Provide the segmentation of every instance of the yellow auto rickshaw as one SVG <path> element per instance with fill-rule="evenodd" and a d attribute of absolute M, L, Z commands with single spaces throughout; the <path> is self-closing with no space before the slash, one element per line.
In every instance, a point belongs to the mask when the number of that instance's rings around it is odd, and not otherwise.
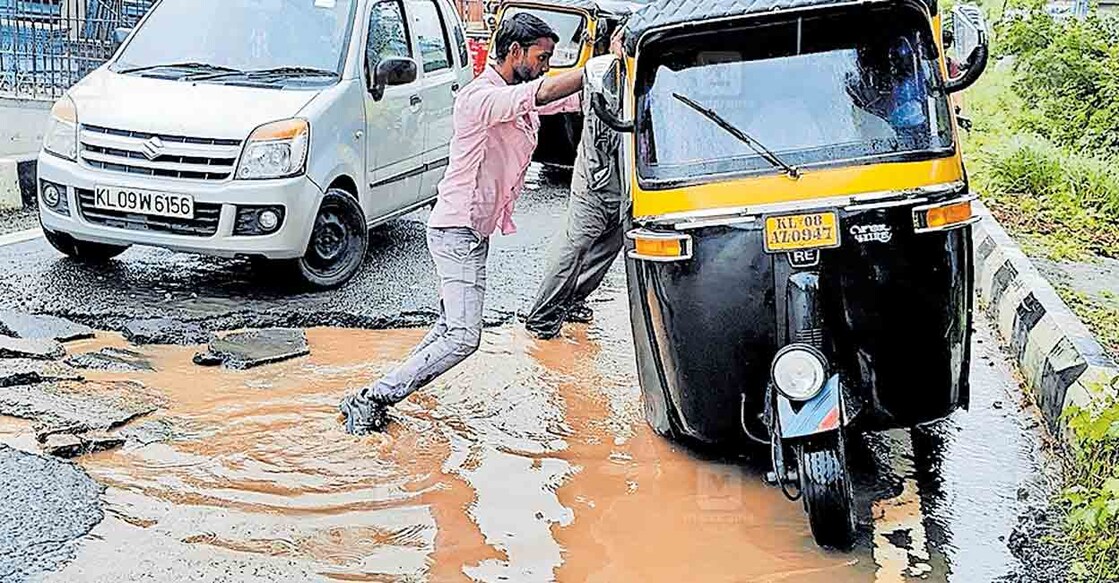
<path fill-rule="evenodd" d="M 595 113 L 624 137 L 620 165 L 627 196 L 627 276 L 638 373 L 648 422 L 657 432 L 672 439 L 721 448 L 767 447 L 773 463 L 767 478 L 791 499 L 803 501 L 815 539 L 822 545 L 846 549 L 855 541 L 858 523 L 846 455 L 846 437 L 855 432 L 910 427 L 931 422 L 968 407 L 970 344 L 973 305 L 972 202 L 949 96 L 975 82 L 987 64 L 987 35 L 981 14 L 957 7 L 953 25 L 971 29 L 972 46 L 961 47 L 960 75 L 948 78 L 937 0 L 755 0 L 750 2 L 654 0 L 627 20 L 624 62 L 611 55 L 590 60 L 586 74 Z"/>
<path fill-rule="evenodd" d="M 559 74 L 585 65 L 590 58 L 608 53 L 611 38 L 622 20 L 643 3 L 624 0 L 508 0 L 499 7 L 497 22 L 521 12 L 528 12 L 547 22 L 560 38 L 552 58 L 550 75 Z M 538 146 L 532 160 L 545 164 L 557 166 L 571 166 L 574 162 L 576 149 L 582 133 L 583 114 L 573 113 L 541 117 Z"/>

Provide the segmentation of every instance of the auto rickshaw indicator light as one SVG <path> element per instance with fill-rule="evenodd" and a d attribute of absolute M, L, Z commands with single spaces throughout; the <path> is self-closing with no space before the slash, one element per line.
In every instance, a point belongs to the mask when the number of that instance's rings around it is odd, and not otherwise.
<path fill-rule="evenodd" d="M 970 196 L 964 199 L 958 199 L 948 202 L 914 208 L 914 223 L 915 231 L 919 233 L 941 231 L 965 226 L 974 222 L 979 218 L 974 215 L 972 204 L 975 196 Z"/>
<path fill-rule="evenodd" d="M 639 229 L 626 234 L 635 242 L 634 248 L 629 254 L 630 258 L 653 261 L 678 261 L 691 259 L 691 236 L 686 234 L 658 232 Z"/>

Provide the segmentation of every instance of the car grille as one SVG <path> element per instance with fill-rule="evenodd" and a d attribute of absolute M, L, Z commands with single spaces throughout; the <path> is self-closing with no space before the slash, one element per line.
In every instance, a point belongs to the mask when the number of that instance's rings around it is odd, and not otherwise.
<path fill-rule="evenodd" d="M 237 140 L 198 138 L 146 133 L 114 129 L 84 124 L 81 129 L 81 158 L 89 167 L 116 172 L 160 177 L 207 181 L 224 180 L 232 176 L 242 143 Z"/>
<path fill-rule="evenodd" d="M 194 202 L 194 219 L 186 219 L 165 217 L 94 208 L 93 203 L 95 194 L 93 190 L 77 189 L 79 212 L 87 222 L 98 225 L 137 231 L 155 232 L 204 237 L 215 235 L 219 224 L 222 204 Z"/>

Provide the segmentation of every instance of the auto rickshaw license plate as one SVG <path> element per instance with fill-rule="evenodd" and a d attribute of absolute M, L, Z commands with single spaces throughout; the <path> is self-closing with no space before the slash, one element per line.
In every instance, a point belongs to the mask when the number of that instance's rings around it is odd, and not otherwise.
<path fill-rule="evenodd" d="M 806 249 L 839 247 L 840 243 L 837 212 L 822 212 L 791 215 L 771 216 L 765 218 L 765 248 L 767 252 L 775 253 Z"/>

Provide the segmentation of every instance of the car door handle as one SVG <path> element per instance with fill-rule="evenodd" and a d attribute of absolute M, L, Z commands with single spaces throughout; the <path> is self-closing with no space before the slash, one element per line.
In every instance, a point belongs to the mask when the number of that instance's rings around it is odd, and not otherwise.
<path fill-rule="evenodd" d="M 422 98 L 418 95 L 413 95 L 410 99 L 410 105 L 414 107 L 419 106 L 422 102 Z"/>
<path fill-rule="evenodd" d="M 458 92 L 460 89 L 460 84 L 456 82 L 451 85 L 451 91 L 453 94 Z"/>

